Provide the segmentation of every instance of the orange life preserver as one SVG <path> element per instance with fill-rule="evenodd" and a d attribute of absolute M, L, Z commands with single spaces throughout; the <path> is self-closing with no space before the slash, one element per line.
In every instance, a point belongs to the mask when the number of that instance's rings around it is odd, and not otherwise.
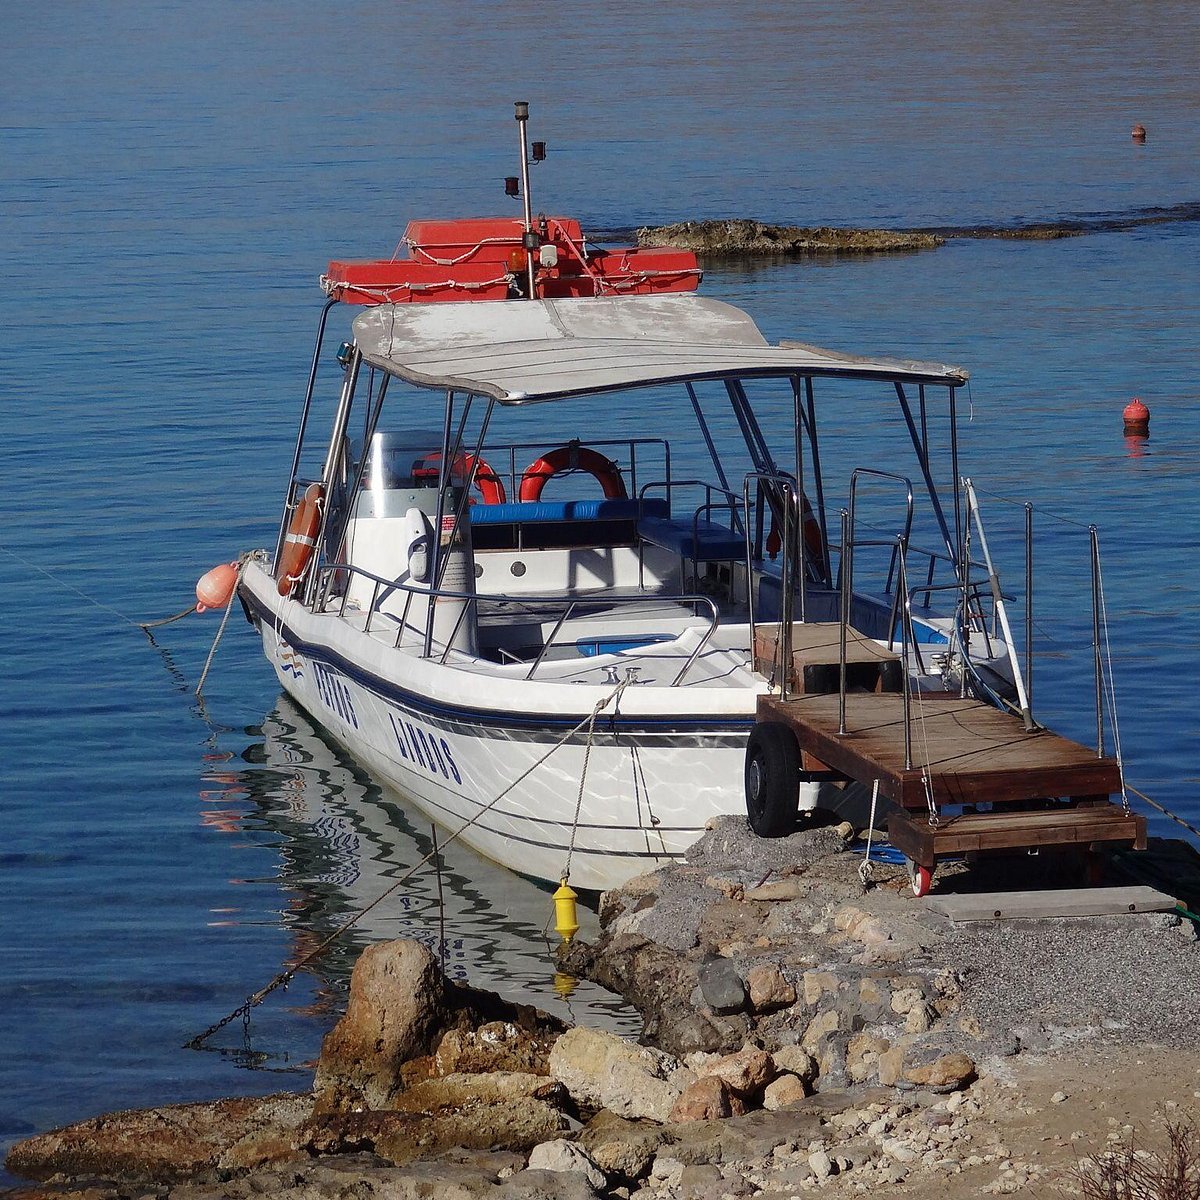
<path fill-rule="evenodd" d="M 600 482 L 605 497 L 609 499 L 626 499 L 628 494 L 617 464 L 602 454 L 574 440 L 568 444 L 549 451 L 527 467 L 520 482 L 519 497 L 520 501 L 535 501 L 539 499 L 548 479 L 562 471 L 585 470 Z"/>
<path fill-rule="evenodd" d="M 806 495 L 802 495 L 803 526 L 805 546 L 808 552 L 809 560 L 823 564 L 825 557 L 825 544 L 820 525 Z M 782 546 L 782 539 L 777 529 L 774 511 L 772 511 L 772 521 L 766 541 L 766 550 L 772 561 L 776 558 Z"/>
<path fill-rule="evenodd" d="M 276 568 L 279 595 L 287 597 L 291 595 L 304 573 L 312 556 L 321 522 L 325 493 L 323 485 L 319 483 L 311 483 L 306 490 L 290 521 Z"/>
<path fill-rule="evenodd" d="M 506 491 L 503 481 L 482 458 L 460 454 L 455 460 L 454 465 L 467 478 L 474 469 L 474 486 L 480 492 L 484 504 L 502 504 L 506 502 Z M 414 464 L 412 472 L 413 478 L 440 477 L 441 452 L 430 452 Z"/>

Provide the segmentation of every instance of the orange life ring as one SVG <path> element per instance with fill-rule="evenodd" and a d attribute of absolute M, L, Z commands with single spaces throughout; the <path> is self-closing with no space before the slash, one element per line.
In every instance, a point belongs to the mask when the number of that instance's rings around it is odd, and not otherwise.
<path fill-rule="evenodd" d="M 825 556 L 825 545 L 821 527 L 809 502 L 807 496 L 802 494 L 803 525 L 805 546 L 810 560 L 823 564 Z M 777 528 L 773 510 L 771 525 L 766 541 L 766 550 L 772 561 L 776 558 L 782 546 L 782 540 Z"/>
<path fill-rule="evenodd" d="M 548 479 L 561 472 L 579 470 L 587 471 L 600 482 L 605 497 L 609 499 L 626 499 L 628 494 L 618 465 L 596 450 L 580 445 L 577 440 L 549 451 L 527 467 L 520 482 L 519 497 L 520 501 L 535 501 L 539 499 Z"/>
<path fill-rule="evenodd" d="M 467 478 L 474 469 L 474 486 L 480 493 L 484 504 L 502 504 L 506 502 L 506 491 L 503 481 L 481 457 L 460 454 L 455 460 L 454 465 Z M 412 475 L 415 479 L 440 477 L 441 452 L 430 452 L 413 465 Z"/>
<path fill-rule="evenodd" d="M 276 568 L 279 595 L 287 597 L 291 595 L 296 585 L 302 578 L 312 556 L 320 526 L 325 496 L 324 487 L 319 483 L 311 483 L 306 490 L 290 521 Z"/>

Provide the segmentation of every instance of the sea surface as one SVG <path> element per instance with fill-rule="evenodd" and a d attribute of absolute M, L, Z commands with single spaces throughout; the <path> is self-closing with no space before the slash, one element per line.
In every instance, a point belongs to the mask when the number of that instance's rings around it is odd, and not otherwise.
<path fill-rule="evenodd" d="M 595 989 L 555 993 L 545 893 L 451 846 L 441 880 L 429 871 L 373 910 L 290 985 L 196 1051 L 182 1046 L 323 940 L 431 848 L 429 825 L 377 789 L 280 696 L 249 627 L 231 620 L 198 705 L 192 695 L 219 621 L 195 615 L 146 637 L 134 622 L 179 612 L 200 572 L 274 537 L 328 259 L 389 255 L 409 218 L 517 213 L 501 182 L 516 171 L 512 101 L 526 98 L 551 156 L 533 171 L 536 207 L 577 216 L 593 234 L 688 218 L 743 216 L 803 224 L 951 227 L 1086 221 L 1101 231 L 1055 241 L 954 238 L 937 251 L 876 260 L 712 265 L 704 291 L 749 308 L 770 337 L 961 363 L 972 372 L 962 447 L 1010 586 L 1021 592 L 1020 500 L 1037 504 L 1035 709 L 1080 739 L 1093 738 L 1087 526 L 1100 526 L 1108 635 L 1128 781 L 1197 824 L 1197 753 L 1200 243 L 1199 7 L 1188 0 L 1122 6 L 1103 0 L 705 4 L 360 3 L 74 3 L 11 6 L 0 51 L 0 217 L 4 254 L 0 528 L 0 1013 L 0 1143 L 103 1110 L 307 1085 L 306 1069 L 340 1005 L 353 956 L 370 940 L 407 934 L 445 945 L 452 973 L 632 1030 L 629 1012 Z M 1139 445 L 1122 439 L 1120 409 L 1137 394 L 1152 408 L 1152 439 Z M 879 466 L 888 447 L 862 444 L 859 462 Z"/>

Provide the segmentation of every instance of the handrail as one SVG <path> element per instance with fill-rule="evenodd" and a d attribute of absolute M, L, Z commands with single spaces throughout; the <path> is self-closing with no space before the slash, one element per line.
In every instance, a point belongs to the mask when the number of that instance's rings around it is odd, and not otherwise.
<path fill-rule="evenodd" d="M 382 599 L 396 591 L 408 592 L 404 612 L 398 620 L 400 628 L 395 645 L 400 646 L 405 628 L 410 628 L 424 637 L 424 631 L 408 624 L 407 616 L 412 597 L 420 595 L 435 599 L 457 599 L 488 603 L 556 606 L 566 603 L 568 608 L 556 625 L 526 677 L 531 679 L 556 635 L 576 608 L 589 604 L 609 606 L 625 604 L 687 604 L 708 609 L 708 626 L 683 666 L 668 686 L 677 687 L 709 642 L 719 623 L 719 611 L 711 597 L 702 595 L 648 596 L 644 594 L 628 595 L 599 595 L 592 597 L 541 597 L 511 594 L 480 594 L 390 580 L 349 563 L 331 563 L 320 566 L 317 577 L 324 576 L 326 585 L 335 571 L 363 577 L 374 584 L 371 606 L 366 615 L 364 632 L 369 632 L 372 617 Z M 338 616 L 344 615 L 348 591 L 343 596 Z M 445 663 L 450 647 L 448 642 L 442 653 L 441 661 Z"/>

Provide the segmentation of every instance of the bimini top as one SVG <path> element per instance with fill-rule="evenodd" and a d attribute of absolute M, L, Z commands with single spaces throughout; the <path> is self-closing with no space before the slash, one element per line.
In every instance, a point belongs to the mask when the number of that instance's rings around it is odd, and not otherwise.
<path fill-rule="evenodd" d="M 796 375 L 853 378 L 959 386 L 969 377 L 961 368 L 938 364 L 847 356 L 790 341 L 771 347 L 748 315 L 729 304 L 689 294 L 672 294 L 526 301 L 506 300 L 444 305 L 382 304 L 363 312 L 354 322 L 354 335 L 367 363 L 415 385 L 487 395 L 509 405 L 674 381 L 732 376 Z"/>

